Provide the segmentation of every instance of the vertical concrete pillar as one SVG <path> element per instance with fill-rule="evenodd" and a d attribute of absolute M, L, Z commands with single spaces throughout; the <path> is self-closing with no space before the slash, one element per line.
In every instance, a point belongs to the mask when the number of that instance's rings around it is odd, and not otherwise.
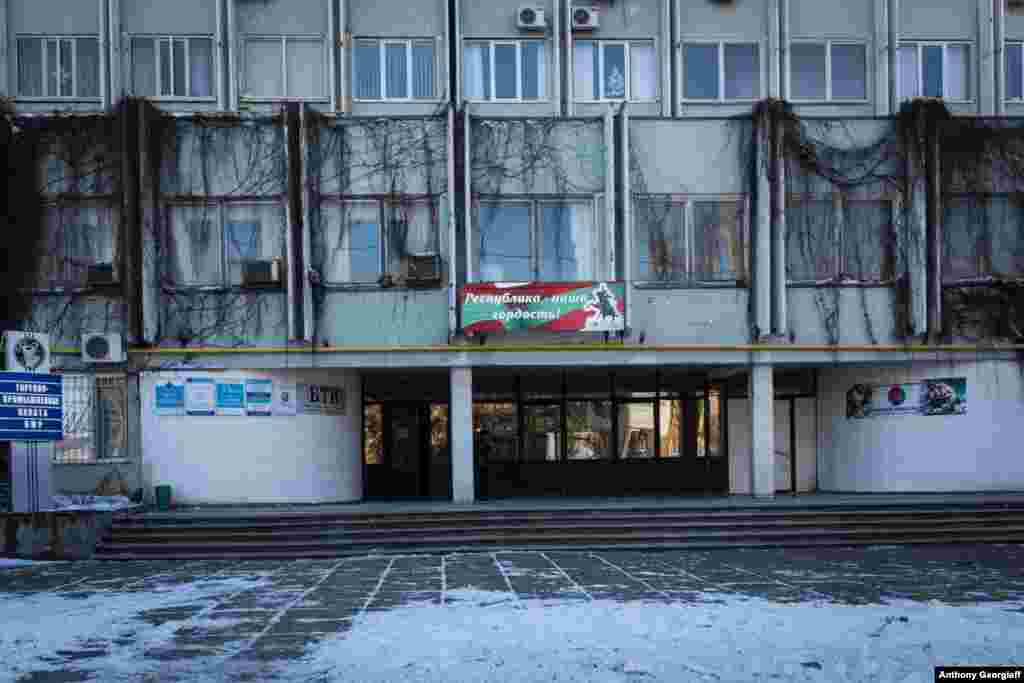
<path fill-rule="evenodd" d="M 472 369 L 467 367 L 452 367 L 450 371 L 450 388 L 451 394 L 450 407 L 452 474 L 452 489 L 453 501 L 462 503 L 473 502 L 475 495 L 475 474 L 473 444 L 472 399 Z"/>
<path fill-rule="evenodd" d="M 764 114 L 753 121 L 756 137 L 755 146 L 756 197 L 755 218 L 751 225 L 753 236 L 753 262 L 752 284 L 753 308 L 755 332 L 753 342 L 757 342 L 771 333 L 771 258 L 772 250 L 771 227 L 771 186 L 769 178 L 771 146 L 769 132 L 770 115 Z"/>
<path fill-rule="evenodd" d="M 775 492 L 774 433 L 774 414 L 773 366 L 769 364 L 758 364 L 751 367 L 749 378 L 749 393 L 751 405 L 751 485 L 750 490 L 756 497 L 773 497 Z"/>

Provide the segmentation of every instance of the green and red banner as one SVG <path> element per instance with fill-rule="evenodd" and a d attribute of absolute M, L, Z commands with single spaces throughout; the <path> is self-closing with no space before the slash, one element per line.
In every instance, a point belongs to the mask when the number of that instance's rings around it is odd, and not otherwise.
<path fill-rule="evenodd" d="M 463 331 L 469 335 L 519 330 L 554 332 L 610 332 L 623 330 L 625 326 L 625 282 L 591 282 L 533 283 L 479 283 L 464 285 L 460 298 Z"/>

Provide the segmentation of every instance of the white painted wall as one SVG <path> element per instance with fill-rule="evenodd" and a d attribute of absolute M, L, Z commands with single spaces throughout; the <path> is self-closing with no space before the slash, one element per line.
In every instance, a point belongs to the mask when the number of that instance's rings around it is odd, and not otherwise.
<path fill-rule="evenodd" d="M 817 485 L 817 398 L 796 398 L 795 402 L 796 410 L 796 460 L 797 492 L 815 492 Z"/>
<path fill-rule="evenodd" d="M 821 370 L 819 385 L 820 437 L 818 482 L 822 491 L 879 492 L 930 492 L 1000 490 L 1024 490 L 1024 460 L 1020 456 L 1020 446 L 1024 432 L 1024 370 L 1015 362 L 986 361 L 982 362 L 920 363 L 905 368 L 849 368 Z M 914 416 L 847 419 L 845 415 L 845 393 L 854 383 L 895 384 L 945 377 L 967 377 L 967 415 L 946 416 Z"/>
<path fill-rule="evenodd" d="M 729 399 L 727 405 L 729 464 L 729 486 L 731 494 L 746 495 L 751 494 L 751 456 L 750 401 L 745 399 Z"/>
<path fill-rule="evenodd" d="M 142 379 L 142 408 L 143 478 L 148 496 L 153 496 L 153 485 L 171 484 L 175 501 L 188 504 L 213 503 L 278 503 L 343 502 L 361 500 L 363 493 L 361 445 L 361 398 L 358 372 L 350 370 L 300 370 L 145 373 Z M 346 407 L 344 416 L 299 415 L 293 416 L 224 416 L 202 417 L 157 416 L 154 412 L 154 385 L 168 379 L 202 375 L 218 378 L 270 378 L 286 382 L 318 384 L 346 389 Z"/>

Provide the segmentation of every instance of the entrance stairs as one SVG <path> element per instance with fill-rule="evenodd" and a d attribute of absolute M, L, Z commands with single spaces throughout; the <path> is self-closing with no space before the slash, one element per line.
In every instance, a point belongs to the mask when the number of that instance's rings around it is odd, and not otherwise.
<path fill-rule="evenodd" d="M 327 558 L 353 555 L 476 552 L 500 549 L 701 549 L 751 547 L 804 547 L 891 544 L 1024 543 L 1024 494 L 1012 497 L 948 499 L 931 501 L 885 497 L 859 502 L 801 503 L 801 496 L 780 502 L 728 504 L 680 499 L 656 504 L 555 505 L 533 506 L 507 501 L 501 506 L 480 507 L 445 504 L 426 509 L 346 506 L 312 507 L 304 511 L 242 508 L 119 515 L 97 549 L 96 559 L 220 559 Z"/>

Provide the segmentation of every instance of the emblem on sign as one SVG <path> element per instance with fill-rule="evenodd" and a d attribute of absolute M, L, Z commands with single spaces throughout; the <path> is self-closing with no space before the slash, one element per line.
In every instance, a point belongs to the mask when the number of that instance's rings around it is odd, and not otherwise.
<path fill-rule="evenodd" d="M 46 354 L 46 349 L 39 340 L 31 336 L 26 336 L 19 340 L 15 346 L 14 354 L 18 364 L 27 371 L 36 371 L 44 362 Z"/>

